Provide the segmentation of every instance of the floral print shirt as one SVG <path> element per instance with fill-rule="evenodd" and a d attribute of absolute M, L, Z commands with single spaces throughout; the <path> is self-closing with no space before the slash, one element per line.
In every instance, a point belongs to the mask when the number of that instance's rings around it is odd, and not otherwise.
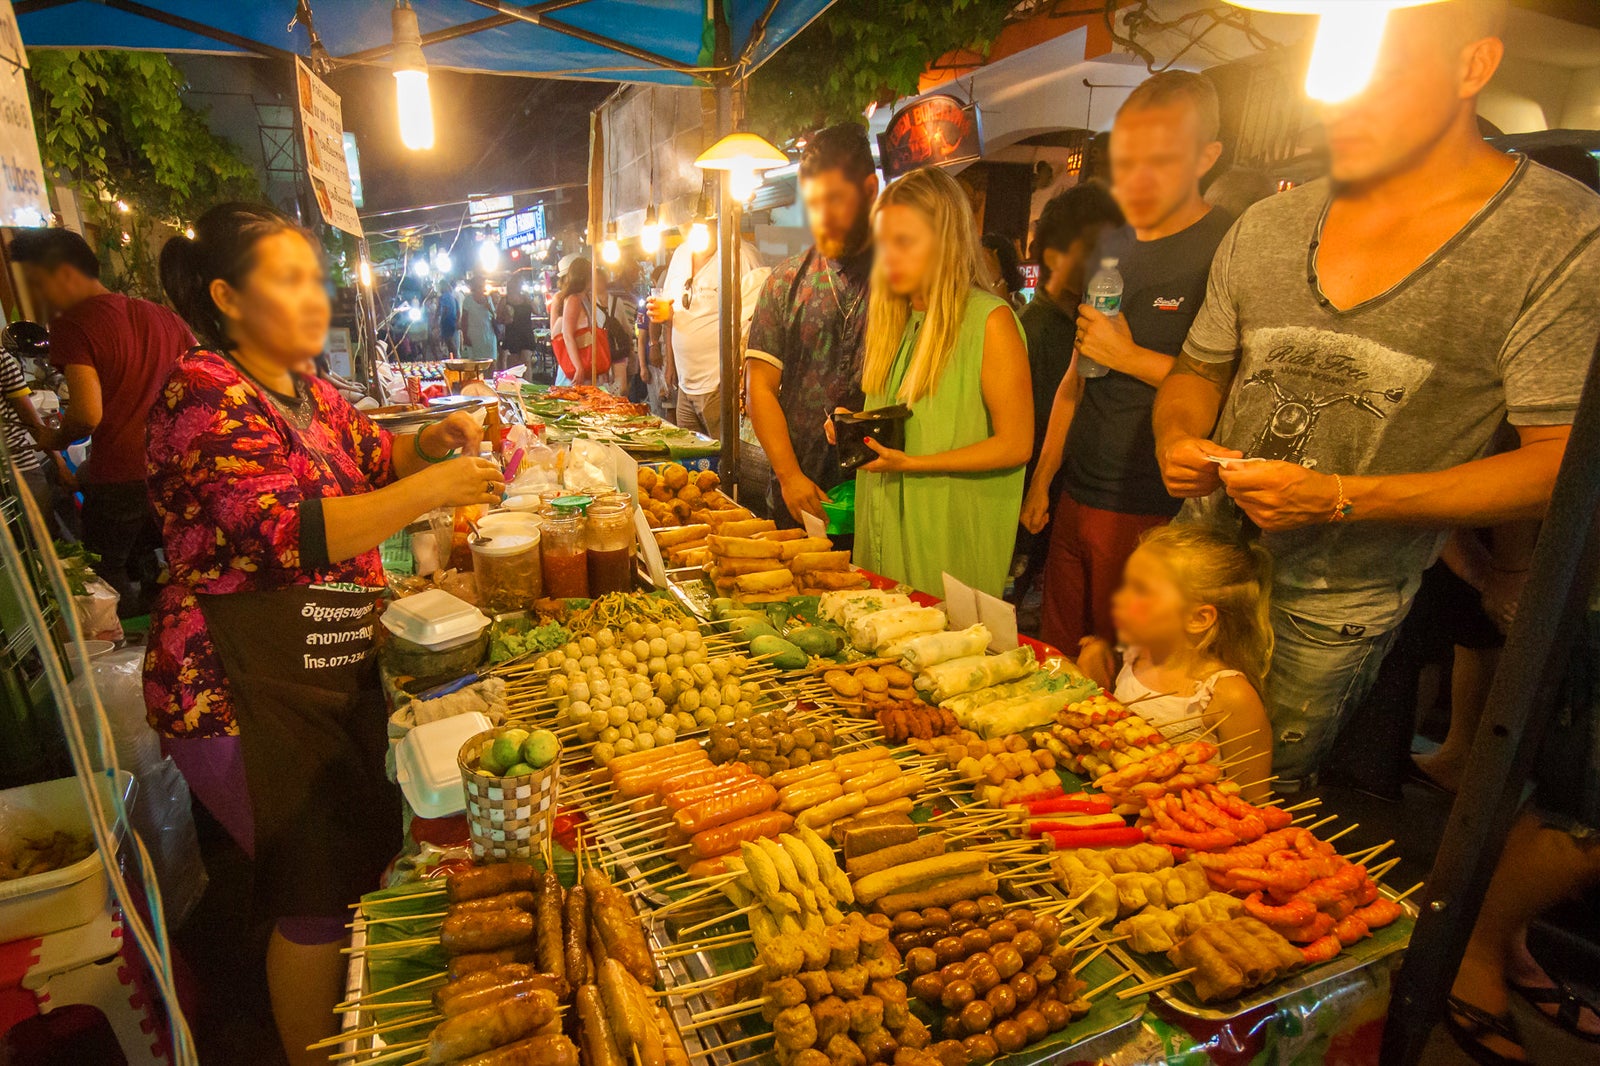
<path fill-rule="evenodd" d="M 288 586 L 341 582 L 380 588 L 385 582 L 378 550 L 318 568 L 305 568 L 301 556 L 301 504 L 323 498 L 356 495 L 392 482 L 391 438 L 324 381 L 307 378 L 314 414 L 308 430 L 297 430 L 231 360 L 219 352 L 196 348 L 181 357 L 148 417 L 147 461 L 151 499 L 160 520 L 170 578 L 153 605 L 144 670 L 144 691 L 149 724 L 165 737 L 196 738 L 238 734 L 228 687 L 196 595 L 273 590 Z"/>

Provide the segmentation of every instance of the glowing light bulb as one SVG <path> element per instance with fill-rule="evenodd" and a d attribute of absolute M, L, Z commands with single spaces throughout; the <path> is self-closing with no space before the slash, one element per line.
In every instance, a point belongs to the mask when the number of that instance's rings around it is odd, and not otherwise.
<path fill-rule="evenodd" d="M 373 283 L 373 276 L 370 262 L 364 258 L 360 260 L 358 268 L 358 274 L 361 285 L 367 288 L 371 288 Z"/>
<path fill-rule="evenodd" d="M 394 74 L 397 85 L 397 104 L 402 142 L 409 150 L 430 150 L 435 144 L 434 122 L 427 71 L 396 70 Z"/>
<path fill-rule="evenodd" d="M 184 232 L 184 236 L 188 239 L 193 240 L 195 237 L 195 229 L 191 226 L 186 226 Z"/>
<path fill-rule="evenodd" d="M 479 265 L 486 271 L 494 271 L 500 268 L 500 248 L 491 241 L 484 241 L 479 245 L 478 256 Z"/>
<path fill-rule="evenodd" d="M 747 168 L 736 168 L 728 171 L 731 195 L 736 202 L 744 203 L 749 201 L 763 181 L 763 177 L 759 171 Z"/>
<path fill-rule="evenodd" d="M 711 244 L 711 236 L 709 228 L 704 221 L 696 221 L 690 228 L 686 236 L 686 242 L 692 253 L 701 253 L 709 249 Z"/>
<path fill-rule="evenodd" d="M 116 208 L 119 213 L 129 213 L 131 209 L 130 208 L 126 201 L 120 199 L 116 201 Z"/>
<path fill-rule="evenodd" d="M 646 255 L 653 256 L 658 252 L 661 246 L 661 228 L 656 207 L 652 204 L 647 210 L 640 236 L 641 249 Z"/>
<path fill-rule="evenodd" d="M 619 261 L 621 256 L 619 244 L 616 240 L 607 238 L 601 246 L 601 260 L 608 265 L 613 265 Z"/>
<path fill-rule="evenodd" d="M 422 309 L 417 306 L 408 307 L 408 315 L 409 321 L 415 323 L 421 321 L 422 315 Z"/>
<path fill-rule="evenodd" d="M 411 270 L 418 278 L 425 278 L 429 276 L 431 272 L 427 259 L 424 257 L 417 257 L 412 262 Z"/>
<path fill-rule="evenodd" d="M 453 264 L 449 255 L 441 251 L 434 256 L 434 267 L 442 274 L 448 274 L 453 268 Z"/>
<path fill-rule="evenodd" d="M 1338 103 L 1356 96 L 1368 85 L 1374 72 L 1386 25 L 1388 13 L 1394 4 L 1381 0 L 1346 0 L 1346 2 L 1326 9 L 1321 13 L 1305 84 L 1307 96 L 1324 103 Z"/>

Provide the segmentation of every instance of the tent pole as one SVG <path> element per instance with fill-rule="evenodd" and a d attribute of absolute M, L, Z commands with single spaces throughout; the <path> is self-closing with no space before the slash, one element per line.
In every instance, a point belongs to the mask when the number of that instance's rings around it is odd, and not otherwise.
<path fill-rule="evenodd" d="M 721 442 L 720 476 L 724 484 L 732 486 L 736 499 L 739 482 L 739 397 L 740 389 L 739 326 L 741 321 L 739 270 L 740 244 L 738 206 L 731 194 L 730 171 L 720 171 L 718 184 L 719 328 L 721 367 L 720 381 Z M 717 138 L 732 132 L 732 79 L 727 76 L 719 76 L 716 88 Z"/>

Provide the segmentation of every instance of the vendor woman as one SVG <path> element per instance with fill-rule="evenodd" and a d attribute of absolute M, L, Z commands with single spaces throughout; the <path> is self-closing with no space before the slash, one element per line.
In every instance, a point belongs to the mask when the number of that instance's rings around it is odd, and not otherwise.
<path fill-rule="evenodd" d="M 504 491 L 500 470 L 477 456 L 480 429 L 460 413 L 410 436 L 390 436 L 317 378 L 296 371 L 322 352 L 331 315 L 319 252 L 302 229 L 270 207 L 237 203 L 214 207 L 197 221 L 193 240 L 175 236 L 161 251 L 163 289 L 202 343 L 180 359 L 148 419 L 148 471 L 171 577 L 153 609 L 143 683 L 148 715 L 199 801 L 252 861 L 254 915 L 275 921 L 265 960 L 275 1020 L 289 1063 L 321 1061 L 305 1045 L 334 1032 L 333 1004 L 340 998 L 347 905 L 372 888 L 402 841 L 398 795 L 384 777 L 385 713 L 373 652 L 375 606 L 384 584 L 378 545 L 433 508 L 495 503 Z"/>

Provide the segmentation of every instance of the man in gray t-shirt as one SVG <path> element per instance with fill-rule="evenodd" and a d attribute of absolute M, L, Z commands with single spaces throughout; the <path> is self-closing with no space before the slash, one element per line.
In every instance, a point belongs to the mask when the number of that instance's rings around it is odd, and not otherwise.
<path fill-rule="evenodd" d="M 1394 14 L 1373 86 L 1352 101 L 1325 111 L 1332 177 L 1258 203 L 1232 229 L 1213 262 L 1206 300 L 1155 406 L 1157 452 L 1169 492 L 1192 499 L 1184 513 L 1257 529 L 1274 558 L 1273 617 L 1277 646 L 1265 701 L 1274 725 L 1274 769 L 1285 781 L 1312 775 L 1335 737 L 1340 719 L 1366 692 L 1420 581 L 1451 528 L 1539 516 L 1550 492 L 1600 326 L 1600 200 L 1576 182 L 1486 146 L 1476 132 L 1474 97 L 1496 68 L 1501 43 L 1456 12 L 1418 9 Z M 1520 436 L 1519 449 L 1486 459 L 1495 430 L 1508 420 Z"/>

